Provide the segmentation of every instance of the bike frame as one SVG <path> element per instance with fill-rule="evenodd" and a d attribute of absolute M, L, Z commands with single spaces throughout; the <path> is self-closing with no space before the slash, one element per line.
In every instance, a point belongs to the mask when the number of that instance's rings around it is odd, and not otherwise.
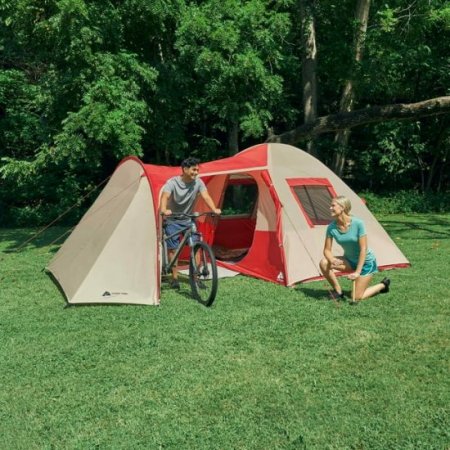
<path fill-rule="evenodd" d="M 195 221 L 191 218 L 192 222 L 184 228 L 172 234 L 167 236 L 164 231 L 164 227 L 163 226 L 162 247 L 163 252 L 162 257 L 162 274 L 168 274 L 172 269 L 175 265 L 182 250 L 188 241 L 188 239 L 194 235 L 196 235 L 199 237 L 199 241 L 202 241 L 202 234 L 198 232 Z M 180 243 L 176 249 L 173 258 L 169 261 L 168 251 L 167 246 L 167 240 L 181 233 L 184 233 L 183 237 Z M 193 258 L 193 246 L 190 246 L 190 258 Z"/>
<path fill-rule="evenodd" d="M 162 219 L 160 223 L 161 249 L 161 274 L 166 277 L 176 266 L 177 262 L 182 250 L 185 246 L 189 246 L 189 282 L 191 289 L 193 298 L 203 305 L 208 307 L 212 305 L 217 295 L 218 283 L 217 265 L 214 255 L 210 246 L 204 242 L 202 233 L 198 231 L 197 224 L 197 219 L 201 216 L 205 216 L 216 217 L 216 214 L 207 212 L 201 213 L 197 213 L 190 214 L 178 214 L 171 217 L 174 219 L 190 219 L 188 223 L 180 222 L 179 227 L 180 229 L 170 234 L 165 233 L 167 229 Z M 180 242 L 177 247 L 173 250 L 174 254 L 169 262 L 169 251 L 167 247 L 167 240 L 182 233 L 183 235 Z M 194 242 L 194 237 L 199 239 Z"/>

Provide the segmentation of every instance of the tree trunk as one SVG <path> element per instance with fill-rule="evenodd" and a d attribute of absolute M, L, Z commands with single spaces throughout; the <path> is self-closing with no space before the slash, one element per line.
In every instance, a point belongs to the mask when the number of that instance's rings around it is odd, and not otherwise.
<path fill-rule="evenodd" d="M 312 123 L 317 117 L 317 82 L 316 78 L 317 56 L 315 22 L 312 4 L 311 0 L 300 0 L 301 27 L 301 35 L 302 39 L 301 46 L 303 48 L 302 67 L 303 100 L 304 118 L 304 124 Z M 307 152 L 316 156 L 314 137 L 307 141 Z"/>
<path fill-rule="evenodd" d="M 448 130 L 448 126 L 450 122 L 448 120 L 444 120 L 441 124 L 440 129 L 436 137 L 435 142 L 432 146 L 435 150 L 433 157 L 432 163 L 429 170 L 426 184 L 425 189 L 427 191 L 431 191 L 433 186 L 433 182 L 438 171 L 438 166 L 441 167 L 443 161 L 445 165 L 445 162 L 448 149 L 445 145 L 445 140 L 447 136 Z"/>
<path fill-rule="evenodd" d="M 440 168 L 439 176 L 436 189 L 437 192 L 440 192 L 442 187 L 444 184 L 444 180 L 447 175 L 448 178 L 447 160 L 449 152 L 449 148 L 448 146 L 445 150 L 441 163 Z"/>
<path fill-rule="evenodd" d="M 274 135 L 265 142 L 276 142 L 294 145 L 302 139 L 312 136 L 316 136 L 320 134 L 353 128 L 357 126 L 373 123 L 378 123 L 393 120 L 402 120 L 450 113 L 450 96 L 443 96 L 416 103 L 408 104 L 399 104 L 367 107 L 363 109 L 348 112 L 333 114 L 317 118 L 314 122 L 308 124 L 304 124 L 294 129 L 279 135 Z"/>
<path fill-rule="evenodd" d="M 355 15 L 357 26 L 354 39 L 354 56 L 353 61 L 357 64 L 362 60 L 362 56 L 368 21 L 371 0 L 357 0 Z M 341 176 L 345 165 L 346 157 L 346 151 L 348 144 L 351 131 L 346 129 L 337 132 L 335 136 L 335 141 L 337 148 L 333 164 L 333 169 L 337 175 Z M 340 112 L 347 112 L 352 111 L 355 99 L 354 84 L 353 79 L 351 77 L 346 81 L 340 103 Z"/>
<path fill-rule="evenodd" d="M 231 124 L 229 129 L 228 130 L 228 152 L 230 156 L 235 155 L 239 150 L 239 144 L 238 140 L 239 134 L 239 124 L 237 120 L 234 120 Z"/>
<path fill-rule="evenodd" d="M 165 165 L 171 165 L 171 157 L 170 150 L 167 148 L 165 148 L 164 151 L 164 155 Z"/>
<path fill-rule="evenodd" d="M 228 152 L 230 156 L 235 155 L 239 150 L 239 144 L 238 140 L 239 136 L 239 123 L 237 120 L 233 120 L 228 131 Z M 234 186 L 232 191 L 233 203 L 233 207 L 240 210 L 242 203 L 242 186 Z"/>

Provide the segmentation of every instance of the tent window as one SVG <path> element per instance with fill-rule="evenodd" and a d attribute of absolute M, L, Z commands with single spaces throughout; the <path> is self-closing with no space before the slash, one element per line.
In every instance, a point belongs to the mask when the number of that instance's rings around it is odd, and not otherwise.
<path fill-rule="evenodd" d="M 255 181 L 250 178 L 246 178 L 242 179 L 230 179 L 224 194 L 222 206 L 222 216 L 237 216 L 235 215 L 251 217 L 253 213 L 257 200 L 258 194 L 258 189 Z"/>
<path fill-rule="evenodd" d="M 303 211 L 307 218 L 310 225 L 328 225 L 331 221 L 330 212 L 329 207 L 333 196 L 328 187 L 324 185 L 304 185 L 300 186 L 290 186 L 300 204 Z"/>

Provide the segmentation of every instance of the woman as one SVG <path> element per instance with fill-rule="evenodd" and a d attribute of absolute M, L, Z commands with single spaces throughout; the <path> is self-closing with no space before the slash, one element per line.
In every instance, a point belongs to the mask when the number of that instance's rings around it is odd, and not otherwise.
<path fill-rule="evenodd" d="M 324 276 L 333 288 L 332 297 L 338 300 L 344 300 L 345 298 L 340 285 L 334 271 L 343 272 L 350 272 L 348 278 L 355 282 L 355 302 L 371 297 L 378 293 L 389 293 L 390 279 L 384 278 L 382 282 L 370 287 L 369 286 L 374 273 L 378 272 L 377 263 L 374 253 L 368 247 L 364 222 L 356 217 L 350 215 L 351 205 L 350 200 L 343 196 L 338 196 L 332 200 L 330 208 L 331 214 L 334 219 L 327 228 L 324 250 L 324 257 L 320 263 L 320 268 Z M 344 257 L 335 257 L 332 253 L 333 238 L 344 250 Z"/>

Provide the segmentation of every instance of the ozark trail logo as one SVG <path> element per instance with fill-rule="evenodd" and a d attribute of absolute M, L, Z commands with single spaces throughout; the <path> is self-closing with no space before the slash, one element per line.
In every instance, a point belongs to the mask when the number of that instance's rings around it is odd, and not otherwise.
<path fill-rule="evenodd" d="M 102 295 L 102 297 L 108 297 L 124 295 L 128 295 L 128 293 L 124 292 L 113 292 L 105 291 Z"/>

